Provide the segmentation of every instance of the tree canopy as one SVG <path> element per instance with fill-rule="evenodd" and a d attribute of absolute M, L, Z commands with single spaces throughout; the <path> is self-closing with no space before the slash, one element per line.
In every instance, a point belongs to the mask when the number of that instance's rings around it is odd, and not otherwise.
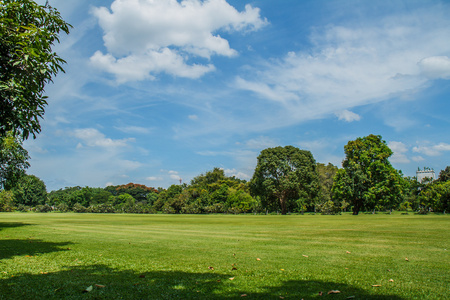
<path fill-rule="evenodd" d="M 353 214 L 358 214 L 362 208 L 373 209 L 377 206 L 390 207 L 394 204 L 401 201 L 403 194 L 403 180 L 401 174 L 395 169 L 391 165 L 388 159 L 393 153 L 379 135 L 371 135 L 351 141 L 344 147 L 346 157 L 343 162 L 343 169 L 338 170 L 334 179 L 333 190 L 333 194 L 336 199 L 349 199 L 353 207 Z"/>
<path fill-rule="evenodd" d="M 61 31 L 68 34 L 71 26 L 63 20 L 57 10 L 47 5 L 41 6 L 30 0 L 0 0 L 0 7 L 0 137 L 6 136 L 9 131 L 21 135 L 22 139 L 27 139 L 31 133 L 35 137 L 40 131 L 40 118 L 43 118 L 47 98 L 44 94 L 45 87 L 59 71 L 64 71 L 61 66 L 66 62 L 51 50 L 54 44 L 59 41 L 59 35 Z"/>
<path fill-rule="evenodd" d="M 316 169 L 316 163 L 310 151 L 302 150 L 292 146 L 268 148 L 261 152 L 257 159 L 257 165 L 253 176 L 251 180 L 251 187 L 253 195 L 261 197 L 261 201 L 268 206 L 279 208 L 282 214 L 286 214 L 289 209 L 294 209 L 299 208 L 302 210 L 304 205 L 310 205 L 314 203 L 319 193 L 319 186 L 318 175 Z"/>

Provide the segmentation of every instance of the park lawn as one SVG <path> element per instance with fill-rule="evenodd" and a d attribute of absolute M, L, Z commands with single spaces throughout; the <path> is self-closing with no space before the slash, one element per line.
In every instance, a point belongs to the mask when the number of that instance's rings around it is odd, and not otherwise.
<path fill-rule="evenodd" d="M 310 215 L 166 215 L 27 213 L 0 213 L 0 299 L 241 299 L 450 299 L 450 231 L 450 217 L 446 215 L 361 214 L 356 216 L 346 214 L 334 216 Z"/>

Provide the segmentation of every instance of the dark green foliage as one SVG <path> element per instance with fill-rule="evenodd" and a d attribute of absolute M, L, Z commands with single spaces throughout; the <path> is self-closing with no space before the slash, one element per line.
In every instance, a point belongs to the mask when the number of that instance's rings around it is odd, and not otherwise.
<path fill-rule="evenodd" d="M 443 170 L 441 170 L 441 172 L 439 174 L 438 180 L 442 182 L 450 181 L 450 166 L 448 166 Z"/>
<path fill-rule="evenodd" d="M 40 6 L 30 0 L 2 0 L 0 8 L 0 137 L 4 137 L 10 131 L 21 135 L 24 140 L 31 134 L 35 137 L 40 131 L 39 119 L 44 116 L 44 109 L 47 104 L 44 88 L 59 71 L 63 71 L 61 66 L 66 62 L 51 50 L 55 43 L 59 41 L 59 35 L 61 31 L 68 34 L 70 25 L 63 21 L 58 11 L 48 6 Z"/>
<path fill-rule="evenodd" d="M 28 153 L 22 146 L 22 142 L 11 133 L 13 132 L 9 132 L 6 136 L 0 136 L 0 189 L 4 188 L 4 189 L 8 190 L 12 188 L 16 183 L 25 173 L 25 169 L 27 169 L 30 165 L 28 162 L 29 157 Z"/>
<path fill-rule="evenodd" d="M 388 159 L 392 154 L 392 152 L 380 136 L 372 135 L 351 141 L 344 147 L 346 156 L 343 165 L 343 169 L 338 171 L 334 179 L 333 194 L 335 199 L 350 201 L 353 208 L 353 214 L 357 215 L 361 209 L 372 210 L 379 208 L 384 208 L 391 209 L 400 203 L 403 199 L 404 182 L 400 173 L 392 167 Z"/>
<path fill-rule="evenodd" d="M 316 163 L 311 152 L 291 146 L 281 147 L 270 148 L 263 150 L 257 159 L 257 165 L 251 183 L 252 195 L 261 197 L 263 207 L 267 207 L 271 210 L 280 209 L 282 214 L 286 214 L 288 210 L 303 210 L 305 206 L 315 206 L 319 192 L 319 181 L 316 169 Z"/>
<path fill-rule="evenodd" d="M 448 212 L 450 207 L 450 181 L 446 181 L 442 182 L 438 180 L 428 184 L 420 190 L 420 193 L 418 197 L 418 204 L 417 211 L 428 212 L 428 211 L 441 212 Z"/>
<path fill-rule="evenodd" d="M 37 177 L 33 175 L 23 175 L 19 180 L 13 189 L 14 196 L 16 204 L 21 204 L 26 206 L 30 206 L 45 205 L 47 200 L 47 192 L 45 184 L 42 180 Z"/>
<path fill-rule="evenodd" d="M 131 195 L 135 200 L 139 201 L 143 201 L 147 200 L 147 195 L 153 193 L 158 193 L 158 191 L 154 188 L 139 184 L 129 183 L 125 185 L 121 185 L 113 187 L 116 190 L 112 192 L 111 187 L 107 189 L 114 195 L 118 195 L 126 193 L 127 194 Z"/>

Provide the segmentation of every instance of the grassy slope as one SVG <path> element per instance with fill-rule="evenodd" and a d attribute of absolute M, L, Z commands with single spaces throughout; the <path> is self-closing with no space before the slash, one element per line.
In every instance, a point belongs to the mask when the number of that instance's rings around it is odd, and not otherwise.
<path fill-rule="evenodd" d="M 331 298 L 344 299 L 352 295 L 357 299 L 439 299 L 450 298 L 449 231 L 450 218 L 446 216 L 386 215 L 298 216 L 206 215 L 126 215 L 1 213 L 0 218 L 0 299 L 72 298 L 113 299 L 175 299 L 232 299 L 247 295 L 246 299 L 291 299 Z M 92 284 L 93 290 L 87 294 L 81 291 Z M 326 295 L 329 290 L 340 290 L 340 294 Z M 95 284 L 106 286 L 96 288 Z"/>

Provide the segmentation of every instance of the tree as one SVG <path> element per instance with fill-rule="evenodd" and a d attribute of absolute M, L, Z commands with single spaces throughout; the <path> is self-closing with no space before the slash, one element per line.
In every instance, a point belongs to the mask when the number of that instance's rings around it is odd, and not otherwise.
<path fill-rule="evenodd" d="M 67 35 L 71 26 L 63 20 L 57 10 L 47 5 L 41 6 L 30 0 L 2 0 L 0 7 L 0 113 L 0 137 L 4 137 L 10 131 L 21 135 L 22 139 L 27 139 L 30 133 L 35 137 L 40 131 L 39 119 L 44 116 L 44 109 L 47 104 L 44 88 L 59 71 L 64 71 L 61 66 L 66 62 L 51 50 L 55 42 L 59 42 L 59 33 L 63 30 Z"/>
<path fill-rule="evenodd" d="M 321 163 L 317 163 L 317 171 L 319 176 L 320 192 L 320 197 L 323 203 L 327 202 L 331 200 L 332 200 L 332 196 L 331 192 L 333 183 L 333 179 L 338 169 L 337 167 L 330 163 L 327 165 Z"/>
<path fill-rule="evenodd" d="M 6 136 L 0 138 L 0 189 L 4 189 L 8 190 L 12 188 L 20 178 L 22 176 L 25 174 L 25 170 L 31 165 L 27 161 L 29 158 L 28 152 L 22 147 L 22 142 L 11 133 L 13 132 L 9 132 Z"/>
<path fill-rule="evenodd" d="M 351 141 L 344 147 L 346 157 L 343 162 L 343 169 L 338 170 L 334 180 L 333 189 L 333 195 L 336 199 L 345 200 L 349 200 L 353 207 L 353 214 L 357 215 L 362 208 L 370 209 L 374 209 L 378 206 L 389 208 L 396 204 L 401 202 L 403 195 L 403 180 L 401 174 L 395 169 L 391 165 L 388 159 L 392 154 L 392 152 L 380 136 L 372 135 Z"/>
<path fill-rule="evenodd" d="M 450 166 L 447 166 L 445 169 L 440 171 L 439 175 L 438 180 L 442 182 L 450 181 Z"/>
<path fill-rule="evenodd" d="M 47 196 L 47 192 L 45 184 L 42 180 L 37 177 L 33 175 L 23 175 L 13 189 L 15 199 L 17 204 L 21 204 L 27 206 L 33 206 L 42 205 L 46 204 Z"/>
<path fill-rule="evenodd" d="M 114 194 L 120 195 L 126 193 L 130 195 L 137 201 L 146 201 L 147 199 L 147 195 L 151 193 L 159 193 L 156 189 L 152 187 L 148 187 L 142 184 L 128 183 L 129 184 L 116 186 Z"/>
<path fill-rule="evenodd" d="M 257 165 L 253 176 L 251 180 L 251 189 L 253 196 L 260 196 L 262 204 L 267 207 L 281 209 L 281 214 L 286 214 L 289 208 L 294 208 L 299 203 L 315 204 L 319 191 L 318 175 L 316 169 L 316 163 L 311 152 L 291 146 L 283 147 L 267 148 L 261 152 L 257 159 Z"/>

